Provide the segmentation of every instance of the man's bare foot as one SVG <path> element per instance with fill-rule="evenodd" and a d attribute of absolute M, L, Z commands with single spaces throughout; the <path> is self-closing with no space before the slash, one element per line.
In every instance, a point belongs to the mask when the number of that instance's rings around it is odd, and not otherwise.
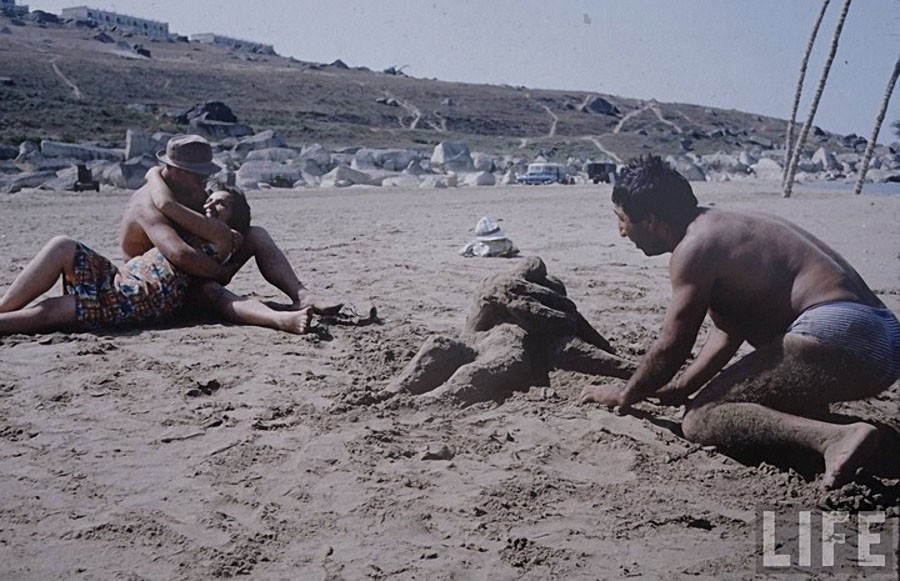
<path fill-rule="evenodd" d="M 842 427 L 844 435 L 829 445 L 824 452 L 825 470 L 822 480 L 822 487 L 829 489 L 833 489 L 844 485 L 854 477 L 856 471 L 874 451 L 878 436 L 876 428 L 868 424 L 860 422 Z"/>
<path fill-rule="evenodd" d="M 279 330 L 294 334 L 304 334 L 309 332 L 312 315 L 312 309 L 308 307 L 297 311 L 289 311 L 280 313 L 279 322 Z"/>
<path fill-rule="evenodd" d="M 330 316 L 338 314 L 343 307 L 343 303 L 335 304 L 327 304 L 311 293 L 304 292 L 300 296 L 297 301 L 293 302 L 291 306 L 291 310 L 301 310 L 307 308 L 311 308 L 314 314 Z"/>

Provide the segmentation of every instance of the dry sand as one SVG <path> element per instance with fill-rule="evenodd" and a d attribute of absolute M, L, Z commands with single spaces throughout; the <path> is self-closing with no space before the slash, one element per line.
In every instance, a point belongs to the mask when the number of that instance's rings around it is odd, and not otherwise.
<path fill-rule="evenodd" d="M 875 461 L 878 477 L 827 495 L 793 469 L 745 465 L 677 437 L 679 410 L 641 403 L 642 417 L 618 417 L 597 406 L 579 406 L 576 395 L 592 378 L 568 372 L 551 373 L 550 382 L 500 401 L 467 407 L 406 397 L 375 404 L 372 397 L 407 363 L 430 333 L 459 334 L 474 292 L 482 278 L 512 266 L 512 260 L 461 258 L 457 253 L 483 214 L 495 217 L 525 255 L 538 255 L 566 285 L 579 310 L 624 354 L 638 358 L 655 336 L 668 301 L 667 257 L 647 259 L 617 233 L 607 185 L 414 190 L 268 191 L 251 194 L 255 223 L 267 227 L 310 287 L 353 304 L 363 314 L 376 305 L 383 325 L 330 327 L 327 334 L 298 337 L 263 329 L 208 323 L 167 325 L 139 331 L 0 337 L 0 579 L 201 579 L 247 573 L 257 579 L 467 579 L 748 578 L 758 573 L 757 507 L 897 507 L 898 447 Z M 723 208 L 767 211 L 796 221 L 839 250 L 896 313 L 900 310 L 900 197 L 802 192 L 785 201 L 770 184 L 695 184 L 701 202 Z M 0 197 L 0 291 L 52 235 L 66 233 L 115 258 L 117 224 L 129 192 L 95 193 L 28 192 Z M 842 406 L 840 411 L 900 428 L 898 384 L 878 399 Z M 283 300 L 250 265 L 233 280 L 232 289 L 267 300 Z"/>

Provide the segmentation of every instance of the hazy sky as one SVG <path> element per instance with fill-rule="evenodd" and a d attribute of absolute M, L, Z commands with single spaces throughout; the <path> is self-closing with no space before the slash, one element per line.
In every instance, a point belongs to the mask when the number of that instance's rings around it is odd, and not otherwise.
<path fill-rule="evenodd" d="M 800 64 L 821 0 L 500 0 L 253 0 L 94 0 L 86 6 L 167 22 L 171 32 L 185 34 L 212 32 L 273 45 L 279 54 L 324 64 L 339 58 L 349 65 L 381 70 L 393 65 L 414 77 L 478 83 L 522 85 L 534 88 L 592 91 L 626 97 L 708 105 L 789 118 Z M 856 0 L 851 6 L 836 57 L 815 120 L 817 126 L 843 134 L 854 133 L 869 137 L 889 78 L 900 51 L 900 0 Z M 810 63 L 799 119 L 806 120 L 843 0 L 832 0 Z M 889 124 L 900 118 L 900 99 L 896 90 L 878 141 L 886 143 L 896 140 Z M 75 1 L 19 0 L 20 4 L 58 14 L 63 7 L 83 5 Z"/>

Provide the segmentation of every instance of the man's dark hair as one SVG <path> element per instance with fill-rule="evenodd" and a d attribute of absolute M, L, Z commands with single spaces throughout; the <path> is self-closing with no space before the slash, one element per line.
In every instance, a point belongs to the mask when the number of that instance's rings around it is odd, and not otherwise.
<path fill-rule="evenodd" d="M 232 214 L 229 222 L 229 226 L 242 234 L 246 234 L 250 228 L 251 222 L 251 212 L 249 204 L 244 193 L 236 187 L 220 184 L 216 184 L 215 189 L 228 192 L 231 197 L 231 204 Z"/>
<path fill-rule="evenodd" d="M 629 160 L 616 177 L 612 195 L 612 202 L 621 208 L 632 222 L 640 222 L 652 214 L 662 221 L 681 227 L 685 226 L 696 216 L 698 203 L 696 198 L 688 181 L 658 156 L 648 155 Z"/>

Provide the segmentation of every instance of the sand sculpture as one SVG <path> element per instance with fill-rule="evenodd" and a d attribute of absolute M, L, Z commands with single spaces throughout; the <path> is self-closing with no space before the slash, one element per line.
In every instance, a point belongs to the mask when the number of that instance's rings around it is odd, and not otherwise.
<path fill-rule="evenodd" d="M 627 379 L 634 372 L 636 364 L 618 356 L 607 340 L 590 325 L 567 296 L 565 287 L 559 279 L 548 275 L 544 262 L 538 257 L 528 257 L 511 272 L 491 276 L 484 280 L 477 292 L 462 335 L 458 339 L 437 335 L 428 338 L 407 366 L 385 389 L 385 396 L 398 393 L 425 394 L 436 397 L 451 396 L 466 402 L 500 399 L 515 391 L 534 385 L 547 385 L 547 373 L 554 368 Z"/>

